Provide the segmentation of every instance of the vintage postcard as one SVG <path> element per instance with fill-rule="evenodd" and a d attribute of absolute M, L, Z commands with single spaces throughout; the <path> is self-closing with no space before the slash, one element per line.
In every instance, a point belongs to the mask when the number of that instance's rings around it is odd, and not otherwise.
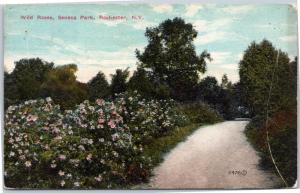
<path fill-rule="evenodd" d="M 158 4 L 125 2 L 119 3 L 106 3 L 5 5 L 4 10 L 4 180 L 5 188 L 20 189 L 238 189 L 297 188 L 297 55 L 298 51 L 297 36 L 297 6 L 293 4 Z"/>

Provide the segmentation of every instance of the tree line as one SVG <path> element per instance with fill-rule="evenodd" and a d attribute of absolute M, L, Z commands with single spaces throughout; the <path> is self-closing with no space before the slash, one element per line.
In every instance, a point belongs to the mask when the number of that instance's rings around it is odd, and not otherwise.
<path fill-rule="evenodd" d="M 137 68 L 129 78 L 129 69 L 116 69 L 115 73 L 110 75 L 110 84 L 101 70 L 85 84 L 76 80 L 75 72 L 78 70 L 75 64 L 56 66 L 52 63 L 39 58 L 23 59 L 15 62 L 15 68 L 10 74 L 5 71 L 5 107 L 25 100 L 50 96 L 65 109 L 71 108 L 86 99 L 93 100 L 97 98 L 113 98 L 115 94 L 127 91 L 137 91 L 145 98 L 165 99 L 170 98 L 183 103 L 187 103 L 195 101 L 204 101 L 217 110 L 227 119 L 242 116 L 253 116 L 264 112 L 267 96 L 266 92 L 271 83 L 271 74 L 277 55 L 279 64 L 275 72 L 277 78 L 274 84 L 270 103 L 273 108 L 280 108 L 288 105 L 295 94 L 295 69 L 296 61 L 290 62 L 287 54 L 275 48 L 267 39 L 259 43 L 253 42 L 244 53 L 244 57 L 240 62 L 240 82 L 232 84 L 225 73 L 220 84 L 215 77 L 209 76 L 200 78 L 207 70 L 207 62 L 213 60 L 206 50 L 199 54 L 195 52 L 194 40 L 197 36 L 197 32 L 191 23 L 186 23 L 182 18 L 166 19 L 156 27 L 146 28 L 145 35 L 148 39 L 148 43 L 143 52 L 136 50 L 136 56 L 138 60 Z"/>
<path fill-rule="evenodd" d="M 78 70 L 76 64 L 71 64 L 60 66 L 54 66 L 54 64 L 38 58 L 22 59 L 15 62 L 15 68 L 10 74 L 5 71 L 5 106 L 17 103 L 26 100 L 49 96 L 53 98 L 55 102 L 61 105 L 65 109 L 71 108 L 86 99 L 93 100 L 97 98 L 113 98 L 115 94 L 127 91 L 137 91 L 145 98 L 166 99 L 171 98 L 181 102 L 188 102 L 202 100 L 208 103 L 225 115 L 230 115 L 233 94 L 233 90 L 238 89 L 238 84 L 231 84 L 225 74 L 221 84 L 218 83 L 215 77 L 207 77 L 201 80 L 199 75 L 205 73 L 207 66 L 207 61 L 212 60 L 210 54 L 204 51 L 200 54 L 196 53 L 193 41 L 197 36 L 197 32 L 190 23 L 186 23 L 182 18 L 174 18 L 173 20 L 169 19 L 163 22 L 158 27 L 147 28 L 145 34 L 148 40 L 148 44 L 143 52 L 136 50 L 136 56 L 138 60 L 137 68 L 129 78 L 129 69 L 118 69 L 111 76 L 110 84 L 101 70 L 87 83 L 82 83 L 76 80 L 75 72 Z"/>

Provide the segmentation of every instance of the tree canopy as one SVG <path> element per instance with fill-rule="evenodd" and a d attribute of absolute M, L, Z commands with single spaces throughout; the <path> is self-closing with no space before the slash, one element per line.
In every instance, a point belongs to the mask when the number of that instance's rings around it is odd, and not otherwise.
<path fill-rule="evenodd" d="M 276 48 L 268 40 L 264 40 L 260 43 L 252 42 L 245 52 L 243 57 L 239 64 L 239 70 L 241 86 L 243 93 L 243 97 L 245 97 L 246 101 L 252 115 L 265 113 L 268 106 L 271 113 L 285 107 L 290 106 L 290 103 L 295 101 L 294 96 L 290 94 L 294 92 L 291 87 L 292 75 L 289 64 L 289 58 L 287 54 Z"/>
<path fill-rule="evenodd" d="M 83 85 L 76 81 L 76 78 L 75 73 L 77 70 L 77 66 L 74 64 L 70 64 L 68 65 L 64 65 L 55 67 L 55 68 L 48 73 L 46 79 L 43 84 L 41 88 L 42 96 L 46 97 L 50 96 L 56 103 L 60 104 L 63 109 L 69 109 L 73 107 L 77 104 L 78 104 L 87 98 L 87 94 L 86 89 Z"/>
<path fill-rule="evenodd" d="M 103 72 L 99 71 L 96 75 L 96 76 L 91 79 L 87 84 L 89 97 L 90 100 L 94 100 L 98 98 L 105 98 L 109 96 L 110 92 L 109 84 Z"/>
<path fill-rule="evenodd" d="M 127 90 L 127 80 L 129 76 L 129 73 L 128 68 L 124 70 L 120 69 L 117 69 L 115 73 L 116 74 L 111 74 L 111 92 L 112 94 L 116 94 L 124 92 Z"/>
<path fill-rule="evenodd" d="M 173 98 L 180 100 L 189 100 L 195 97 L 195 91 L 199 78 L 199 73 L 204 73 L 206 69 L 206 59 L 211 59 L 209 54 L 205 51 L 198 55 L 193 44 L 193 40 L 197 37 L 197 32 L 190 23 L 185 23 L 184 19 L 178 18 L 171 19 L 167 19 L 156 27 L 152 28 L 147 28 L 145 34 L 148 40 L 148 44 L 142 54 L 138 49 L 136 52 L 137 57 L 140 62 L 139 66 L 146 69 L 150 69 L 155 77 L 155 81 L 161 84 L 167 84 L 171 89 L 171 94 Z"/>

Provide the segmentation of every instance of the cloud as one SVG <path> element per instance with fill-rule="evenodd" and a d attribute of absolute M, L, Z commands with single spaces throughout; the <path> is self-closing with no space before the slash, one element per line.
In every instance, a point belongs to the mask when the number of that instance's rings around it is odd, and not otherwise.
<path fill-rule="evenodd" d="M 50 62 L 54 62 L 55 65 L 63 65 L 73 63 L 78 66 L 78 70 L 76 74 L 78 80 L 82 82 L 88 82 L 92 77 L 96 75 L 98 71 L 102 71 L 109 80 L 110 74 L 114 73 L 116 69 L 125 69 L 128 67 L 130 67 L 131 74 L 134 69 L 136 69 L 136 64 L 137 60 L 135 56 L 135 49 L 143 50 L 143 46 L 138 45 L 136 46 L 130 46 L 126 48 L 116 51 L 112 52 L 104 51 L 88 51 L 76 52 L 79 54 L 69 55 L 67 60 L 64 55 L 50 55 L 52 56 L 44 55 L 36 55 L 32 54 L 26 55 L 18 55 L 14 54 L 8 55 L 6 53 L 4 63 L 5 67 L 8 72 L 12 72 L 14 68 L 14 62 L 19 60 L 23 58 L 34 58 L 39 57 L 46 61 Z M 78 50 L 76 43 L 72 47 L 73 50 Z"/>
<path fill-rule="evenodd" d="M 62 39 L 50 36 L 51 35 L 43 35 L 45 36 L 37 35 L 32 35 L 32 34 L 28 37 L 38 39 L 50 42 L 51 43 L 49 49 L 49 51 L 53 52 L 56 51 L 62 50 L 66 50 L 73 53 L 74 54 L 84 54 L 83 48 L 82 50 L 81 47 L 75 44 L 71 44 L 67 43 Z"/>
<path fill-rule="evenodd" d="M 297 36 L 295 35 L 291 35 L 289 36 L 285 36 L 279 37 L 280 40 L 284 42 L 293 43 L 291 42 L 297 43 Z"/>
<path fill-rule="evenodd" d="M 55 64 L 67 64 L 63 62 L 74 63 L 78 65 L 77 79 L 82 82 L 87 82 L 101 70 L 110 81 L 110 74 L 114 73 L 116 69 L 125 69 L 130 66 L 130 71 L 136 70 L 136 65 L 137 60 L 135 56 L 135 49 L 139 49 L 141 50 L 144 48 L 141 46 L 129 46 L 129 47 L 116 51 L 112 52 L 104 51 L 88 51 L 83 55 L 73 57 L 69 60 L 54 60 Z"/>
<path fill-rule="evenodd" d="M 157 25 L 157 23 L 148 21 L 138 21 L 136 22 L 132 24 L 131 24 L 133 28 L 140 30 L 145 30 L 147 26 L 148 27 L 153 27 Z"/>
<path fill-rule="evenodd" d="M 200 19 L 193 22 L 192 23 L 195 29 L 199 32 L 207 32 L 223 30 L 226 28 L 230 27 L 230 25 L 233 21 L 232 19 L 228 18 L 224 18 L 220 19 L 212 20 L 211 21 Z"/>
<path fill-rule="evenodd" d="M 159 13 L 170 12 L 174 9 L 173 8 L 171 5 L 167 4 L 161 4 L 157 5 L 152 5 L 152 7 L 154 11 Z"/>
<path fill-rule="evenodd" d="M 238 64 L 232 63 L 228 63 L 230 64 L 226 64 L 218 65 L 219 68 L 231 70 L 237 70 L 238 68 Z"/>
<path fill-rule="evenodd" d="M 221 40 L 227 38 L 227 33 L 220 31 L 216 31 L 212 32 L 209 32 L 203 35 L 198 36 L 195 40 L 195 44 L 202 45 L 203 45 Z"/>
<path fill-rule="evenodd" d="M 192 23 L 194 27 L 198 32 L 209 31 L 207 27 L 208 27 L 209 23 L 208 25 L 208 21 L 204 20 L 197 20 Z"/>
<path fill-rule="evenodd" d="M 186 5 L 185 10 L 186 10 L 185 15 L 187 17 L 191 17 L 198 13 L 199 10 L 203 9 L 203 6 L 198 4 L 193 4 L 189 5 Z"/>
<path fill-rule="evenodd" d="M 230 26 L 233 21 L 232 19 L 227 18 L 224 18 L 220 19 L 209 21 L 201 19 L 197 20 L 193 22 L 192 23 L 197 32 L 200 33 L 197 37 L 195 41 L 196 44 L 202 45 L 210 43 L 227 38 L 228 40 L 228 37 L 229 33 L 225 31 L 230 27 Z"/>
<path fill-rule="evenodd" d="M 222 8 L 222 11 L 228 14 L 234 15 L 247 13 L 248 12 L 254 9 L 254 6 L 250 5 L 232 5 L 234 6 L 229 6 Z"/>
<path fill-rule="evenodd" d="M 14 62 L 15 60 L 11 57 L 7 58 L 6 56 L 4 60 L 4 65 L 5 71 L 10 72 L 8 73 L 12 72 L 15 66 Z"/>
<path fill-rule="evenodd" d="M 208 66 L 208 70 L 207 71 L 202 78 L 209 76 L 215 76 L 219 83 L 220 83 L 222 79 L 223 74 L 227 74 L 227 77 L 228 75 L 230 81 L 234 82 L 238 82 L 239 80 L 239 76 L 238 71 L 237 64 L 233 64 L 229 63 L 221 66 L 216 67 Z"/>
<path fill-rule="evenodd" d="M 237 54 L 237 60 L 239 61 L 243 59 L 244 53 L 241 53 Z"/>
<path fill-rule="evenodd" d="M 232 53 L 230 52 L 224 52 L 216 51 L 214 52 L 210 52 L 211 56 L 213 60 L 212 60 L 211 64 L 215 65 L 220 64 L 222 64 L 232 57 Z"/>
<path fill-rule="evenodd" d="M 78 66 L 78 70 L 76 73 L 77 80 L 81 82 L 87 82 L 93 77 L 100 71 L 99 67 L 95 66 Z M 109 83 L 110 81 L 111 83 L 111 77 L 110 75 L 115 73 L 116 68 L 106 68 L 101 70 L 105 75 L 105 76 Z M 131 75 L 136 68 L 136 67 L 132 67 L 128 69 Z M 128 67 L 122 66 L 124 67 L 117 68 L 120 69 L 124 70 Z"/>
<path fill-rule="evenodd" d="M 210 53 L 213 60 L 207 65 L 207 72 L 206 72 L 204 77 L 209 76 L 215 76 L 220 83 L 223 74 L 227 74 L 230 80 L 230 81 L 235 82 L 239 81 L 238 69 L 238 62 L 241 56 L 241 53 L 236 54 L 231 52 L 217 51 L 211 51 Z"/>

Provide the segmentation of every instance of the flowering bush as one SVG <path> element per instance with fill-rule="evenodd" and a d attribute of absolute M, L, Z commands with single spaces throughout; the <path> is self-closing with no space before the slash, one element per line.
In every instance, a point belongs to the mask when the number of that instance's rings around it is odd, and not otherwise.
<path fill-rule="evenodd" d="M 136 94 L 132 96 L 125 94 L 118 96 L 116 100 L 112 102 L 99 99 L 92 103 L 85 101 L 74 109 L 62 112 L 59 106 L 54 104 L 50 98 L 38 100 L 27 101 L 17 106 L 10 106 L 7 110 L 5 116 L 5 182 L 8 187 L 21 188 L 105 188 L 124 187 L 131 184 L 146 181 L 150 175 L 151 167 L 151 158 L 143 156 L 143 144 L 149 139 L 165 134 L 179 124 L 177 120 L 187 121 L 175 112 L 173 102 L 163 101 L 145 101 Z"/>
<path fill-rule="evenodd" d="M 131 132 L 135 138 L 135 141 L 144 144 L 150 140 L 157 137 L 168 134 L 168 132 L 178 126 L 182 126 L 188 124 L 188 119 L 179 112 L 175 110 L 175 101 L 171 99 L 172 100 L 152 100 L 148 101 L 144 99 L 138 94 L 135 92 L 130 94 L 126 93 L 121 94 L 117 95 L 116 104 L 121 107 L 125 107 L 125 111 L 121 111 L 124 118 L 126 122 L 131 129 Z"/>

